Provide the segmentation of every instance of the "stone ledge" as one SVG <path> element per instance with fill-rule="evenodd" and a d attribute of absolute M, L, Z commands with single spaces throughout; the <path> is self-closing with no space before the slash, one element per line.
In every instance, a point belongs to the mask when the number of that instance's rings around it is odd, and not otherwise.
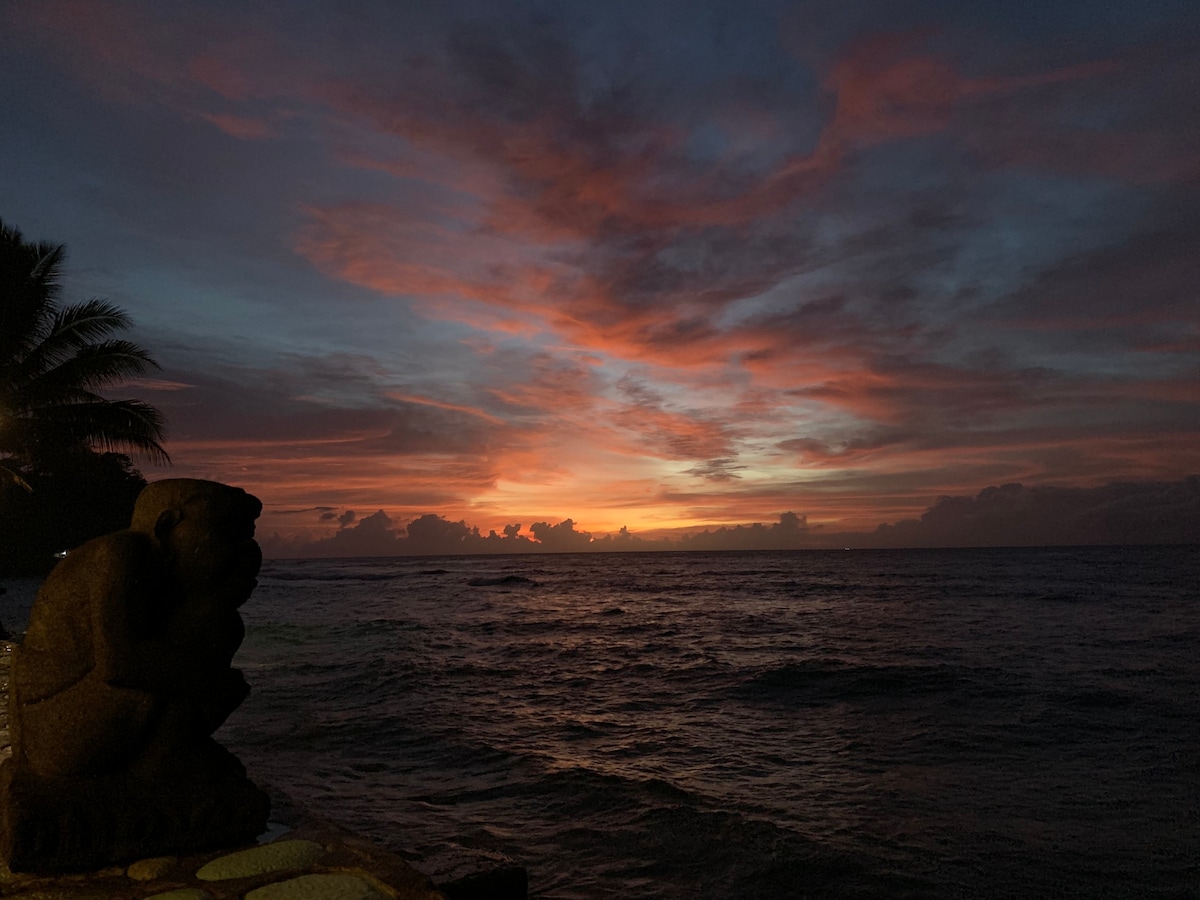
<path fill-rule="evenodd" d="M 205 866 L 237 852 L 256 849 L 247 847 L 134 862 L 127 867 L 112 867 L 93 872 L 55 876 L 28 875 L 0 869 L 0 895 L 13 900 L 217 900 L 248 900 L 248 894 L 255 898 L 307 900 L 448 900 L 429 879 L 401 858 L 337 826 L 306 814 L 277 842 L 309 842 L 320 849 L 297 865 L 216 881 L 199 879 L 195 875 Z M 272 847 L 270 843 L 256 846 L 262 850 Z M 306 876 L 332 876 L 301 880 Z M 290 852 L 283 855 L 300 858 Z"/>

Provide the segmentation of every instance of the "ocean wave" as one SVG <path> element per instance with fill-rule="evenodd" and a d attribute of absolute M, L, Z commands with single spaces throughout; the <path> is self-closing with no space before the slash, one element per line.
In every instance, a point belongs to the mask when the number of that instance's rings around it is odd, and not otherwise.
<path fill-rule="evenodd" d="M 630 778 L 579 767 L 550 773 L 520 791 L 572 825 L 546 836 L 548 853 L 579 859 L 585 864 L 571 870 L 551 869 L 536 884 L 544 894 L 565 900 L 609 896 L 612 884 L 623 884 L 622 896 L 672 899 L 680 896 L 800 898 L 810 896 L 840 896 L 873 867 L 870 861 L 831 845 L 827 840 L 809 837 L 767 818 L 712 806 L 710 800 L 659 779 Z M 912 877 L 889 879 L 881 896 L 893 896 L 925 884 Z"/>
<path fill-rule="evenodd" d="M 559 797 L 563 802 L 576 803 L 605 798 L 601 806 L 610 809 L 613 805 L 640 807 L 648 800 L 658 803 L 694 805 L 701 802 L 703 798 L 663 779 L 641 777 L 613 772 L 604 772 L 585 766 L 568 766 L 550 769 L 535 782 L 526 786 L 523 791 L 542 797 Z"/>
<path fill-rule="evenodd" d="M 275 567 L 264 567 L 259 576 L 259 581 L 265 584 L 272 582 L 378 582 L 398 580 L 416 573 L 391 570 L 372 572 L 356 572 L 341 570 L 291 571 Z"/>
<path fill-rule="evenodd" d="M 1127 692 L 1098 688 L 1084 688 L 1079 690 L 1051 692 L 1047 698 L 1057 705 L 1075 710 L 1101 711 L 1106 710 L 1124 710 L 1136 702 L 1134 697 Z"/>
<path fill-rule="evenodd" d="M 869 554 L 779 555 L 777 572 L 760 559 L 646 556 L 444 560 L 274 564 L 247 609 L 246 663 L 262 666 L 250 699 L 225 727 L 250 769 L 317 799 L 325 810 L 396 842 L 475 841 L 530 866 L 532 897 L 555 898 L 725 896 L 866 898 L 875 897 L 1186 896 L 1195 883 L 1194 840 L 1184 827 L 1195 807 L 1194 700 L 1200 687 L 1194 565 L 1176 565 L 1170 593 L 1144 587 L 1154 552 L 1104 550 L 1065 556 L 1014 551 Z M 509 576 L 542 582 L 539 590 L 465 583 Z M 1061 599 L 1086 593 L 1088 606 Z"/>
<path fill-rule="evenodd" d="M 820 705 L 858 699 L 884 699 L 900 694 L 927 693 L 953 690 L 962 686 L 963 678 L 960 672 L 948 664 L 916 666 L 894 665 L 882 666 L 856 665 L 836 659 L 817 659 L 783 664 L 763 669 L 740 682 L 734 690 L 741 700 L 753 702 L 803 703 L 807 705 Z"/>
<path fill-rule="evenodd" d="M 466 582 L 469 586 L 480 587 L 502 586 L 507 587 L 535 587 L 540 586 L 538 581 L 522 576 L 510 574 L 501 576 L 479 577 L 470 579 Z"/>

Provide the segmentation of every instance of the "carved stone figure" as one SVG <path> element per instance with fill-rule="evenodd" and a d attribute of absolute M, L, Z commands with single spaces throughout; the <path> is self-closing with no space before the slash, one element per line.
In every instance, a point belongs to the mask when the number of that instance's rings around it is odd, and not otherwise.
<path fill-rule="evenodd" d="M 246 778 L 243 766 L 210 736 L 245 698 L 250 688 L 231 661 L 245 634 L 238 610 L 255 588 L 262 555 L 252 535 L 262 503 L 244 491 L 214 482 L 174 478 L 148 485 L 138 497 L 130 529 L 90 541 L 71 553 L 50 574 L 36 597 L 23 645 L 13 653 L 9 701 L 13 757 L 0 768 L 0 852 L 12 870 L 84 869 L 133 858 L 251 840 L 265 828 L 270 801 Z"/>

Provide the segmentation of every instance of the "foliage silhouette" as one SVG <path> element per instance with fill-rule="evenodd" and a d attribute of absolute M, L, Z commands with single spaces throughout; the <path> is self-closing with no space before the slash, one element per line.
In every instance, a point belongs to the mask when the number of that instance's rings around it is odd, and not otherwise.
<path fill-rule="evenodd" d="M 158 367 L 148 352 L 137 344 L 112 336 L 131 325 L 127 313 L 101 298 L 67 306 L 60 303 L 62 271 L 67 251 L 63 245 L 27 241 L 18 229 L 0 220 L 0 574 L 42 573 L 54 563 L 54 553 L 73 548 L 95 536 L 127 526 L 136 495 L 145 481 L 126 455 L 114 451 L 131 451 L 162 465 L 170 461 L 163 447 L 164 421 L 160 410 L 140 400 L 107 400 L 100 392 Z"/>
<path fill-rule="evenodd" d="M 29 473 L 49 473 L 71 467 L 72 460 L 93 451 L 132 451 L 160 464 L 170 460 L 161 443 L 165 434 L 163 416 L 156 408 L 139 400 L 108 400 L 98 392 L 130 378 L 139 376 L 158 366 L 146 350 L 132 342 L 111 337 L 131 325 L 127 313 L 101 298 L 61 307 L 61 275 L 66 256 L 65 245 L 26 241 L 19 230 L 0 221 L 0 480 L 30 488 Z"/>
<path fill-rule="evenodd" d="M 56 562 L 56 554 L 77 547 L 92 538 L 128 527 L 136 498 L 146 483 L 128 456 L 112 453 L 88 453 L 75 456 L 69 468 L 61 468 L 52 475 L 33 472 L 27 475 L 28 491 L 12 483 L 0 485 L 0 576 L 45 574 Z"/>

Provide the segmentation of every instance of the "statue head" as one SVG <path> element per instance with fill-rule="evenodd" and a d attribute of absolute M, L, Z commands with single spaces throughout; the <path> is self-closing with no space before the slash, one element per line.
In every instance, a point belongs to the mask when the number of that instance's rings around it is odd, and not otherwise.
<path fill-rule="evenodd" d="M 192 479 L 168 479 L 149 484 L 137 497 L 131 525 L 132 530 L 151 535 L 162 550 L 169 573 L 187 591 L 208 594 L 212 599 L 238 606 L 248 598 L 256 585 L 255 577 L 261 564 L 261 552 L 254 539 L 255 521 L 262 509 L 261 501 L 246 491 L 216 482 Z"/>

